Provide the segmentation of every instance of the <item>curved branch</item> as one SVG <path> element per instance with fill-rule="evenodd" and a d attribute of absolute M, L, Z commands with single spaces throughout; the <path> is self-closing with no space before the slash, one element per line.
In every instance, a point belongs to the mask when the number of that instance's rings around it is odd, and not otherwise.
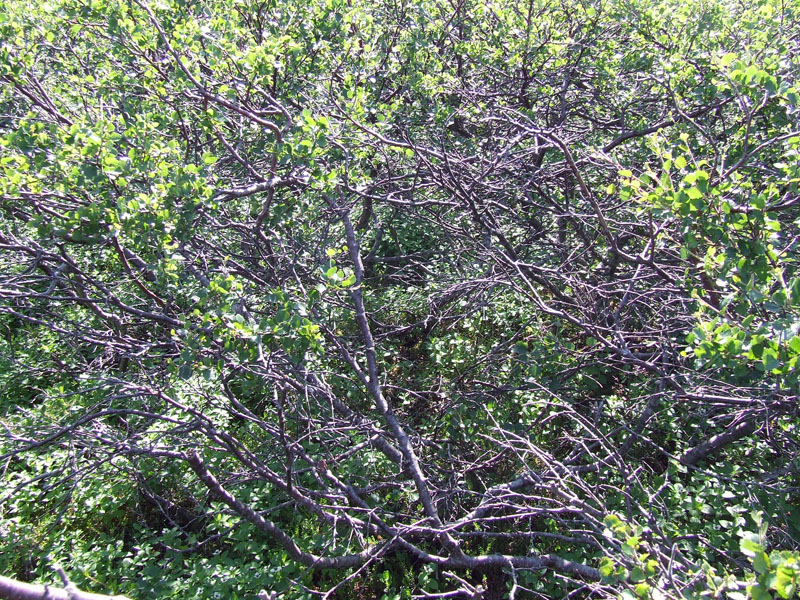
<path fill-rule="evenodd" d="M 360 566 L 378 551 L 377 547 L 370 548 L 360 553 L 334 557 L 322 557 L 302 550 L 291 537 L 273 522 L 265 519 L 251 508 L 236 498 L 222 486 L 210 471 L 196 452 L 192 452 L 184 458 L 193 471 L 212 493 L 217 498 L 226 504 L 238 514 L 277 542 L 293 559 L 310 568 L 317 569 L 342 569 Z"/>
<path fill-rule="evenodd" d="M 684 465 L 689 466 L 694 466 L 700 461 L 715 453 L 745 436 L 752 434 L 756 429 L 755 417 L 750 417 L 727 429 L 720 434 L 712 436 L 702 443 L 683 454 L 679 461 Z"/>
<path fill-rule="evenodd" d="M 43 585 L 26 583 L 6 577 L 0 576 L 0 599 L 7 600 L 120 600 L 129 600 L 126 596 L 118 595 L 114 596 L 87 592 L 79 590 L 73 586 L 69 589 L 58 588 L 47 585 Z"/>

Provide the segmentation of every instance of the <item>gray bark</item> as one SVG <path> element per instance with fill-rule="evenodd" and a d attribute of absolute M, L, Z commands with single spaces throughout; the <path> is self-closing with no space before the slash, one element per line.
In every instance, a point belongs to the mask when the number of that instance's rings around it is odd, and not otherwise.
<path fill-rule="evenodd" d="M 124 596 L 114 596 L 91 593 L 79 590 L 73 586 L 69 589 L 43 585 L 26 583 L 6 577 L 0 576 L 0 599 L 7 600 L 130 600 Z"/>

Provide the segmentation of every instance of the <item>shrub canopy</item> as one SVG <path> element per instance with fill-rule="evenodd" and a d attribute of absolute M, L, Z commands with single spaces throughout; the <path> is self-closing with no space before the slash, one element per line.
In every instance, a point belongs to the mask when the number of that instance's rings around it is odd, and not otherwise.
<path fill-rule="evenodd" d="M 800 582 L 798 476 L 798 358 L 800 354 L 800 89 L 800 3 L 796 0 L 525 0 L 44 0 L 0 0 L 0 545 L 0 571 L 22 580 L 50 577 L 47 556 L 59 560 L 81 588 L 142 598 L 253 598 L 261 589 L 290 598 L 791 598 Z"/>

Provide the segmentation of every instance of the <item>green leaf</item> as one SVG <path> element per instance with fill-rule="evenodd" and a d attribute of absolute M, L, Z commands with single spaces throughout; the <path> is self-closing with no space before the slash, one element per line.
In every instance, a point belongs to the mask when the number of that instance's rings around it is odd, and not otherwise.
<path fill-rule="evenodd" d="M 763 364 L 766 371 L 771 371 L 780 368 L 780 362 L 777 357 L 774 353 L 774 350 L 770 349 L 764 351 L 762 359 Z"/>
<path fill-rule="evenodd" d="M 179 373 L 180 378 L 185 380 L 191 378 L 193 371 L 192 364 L 186 363 L 180 366 Z"/>
<path fill-rule="evenodd" d="M 615 563 L 608 557 L 603 557 L 600 562 L 598 569 L 602 577 L 606 578 L 610 578 L 614 574 L 615 568 Z"/>
<path fill-rule="evenodd" d="M 757 535 L 752 533 L 746 533 L 740 542 L 740 548 L 743 554 L 751 558 L 755 557 L 756 554 L 765 552 L 763 546 L 759 543 Z"/>
<path fill-rule="evenodd" d="M 689 198 L 695 200 L 693 199 L 698 199 L 703 197 L 703 193 L 696 187 L 691 187 L 686 190 L 686 192 Z"/>
<path fill-rule="evenodd" d="M 774 584 L 774 588 L 779 595 L 786 600 L 792 597 L 796 589 L 796 582 L 799 577 L 800 579 L 800 571 L 795 571 L 781 564 L 777 569 Z"/>
<path fill-rule="evenodd" d="M 754 569 L 760 574 L 766 573 L 769 567 L 769 559 L 765 552 L 756 552 L 755 556 L 751 559 L 753 564 Z"/>
<path fill-rule="evenodd" d="M 647 577 L 652 577 L 657 573 L 659 565 L 658 561 L 654 560 L 655 559 L 651 559 L 646 562 L 645 568 L 645 572 Z"/>
<path fill-rule="evenodd" d="M 773 600 L 772 596 L 768 591 L 763 588 L 761 584 L 755 584 L 748 587 L 748 591 L 752 600 Z"/>

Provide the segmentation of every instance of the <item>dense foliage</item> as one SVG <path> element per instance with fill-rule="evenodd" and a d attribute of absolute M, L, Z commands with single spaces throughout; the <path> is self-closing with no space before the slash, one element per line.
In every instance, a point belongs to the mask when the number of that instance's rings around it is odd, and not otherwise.
<path fill-rule="evenodd" d="M 800 2 L 796 0 L 61 0 L 0 0 L 0 573 L 27 581 L 54 580 L 50 562 L 57 560 L 80 588 L 141 598 L 254 598 L 261 589 L 288 598 L 791 598 L 800 586 L 799 382 L 800 340 Z"/>

